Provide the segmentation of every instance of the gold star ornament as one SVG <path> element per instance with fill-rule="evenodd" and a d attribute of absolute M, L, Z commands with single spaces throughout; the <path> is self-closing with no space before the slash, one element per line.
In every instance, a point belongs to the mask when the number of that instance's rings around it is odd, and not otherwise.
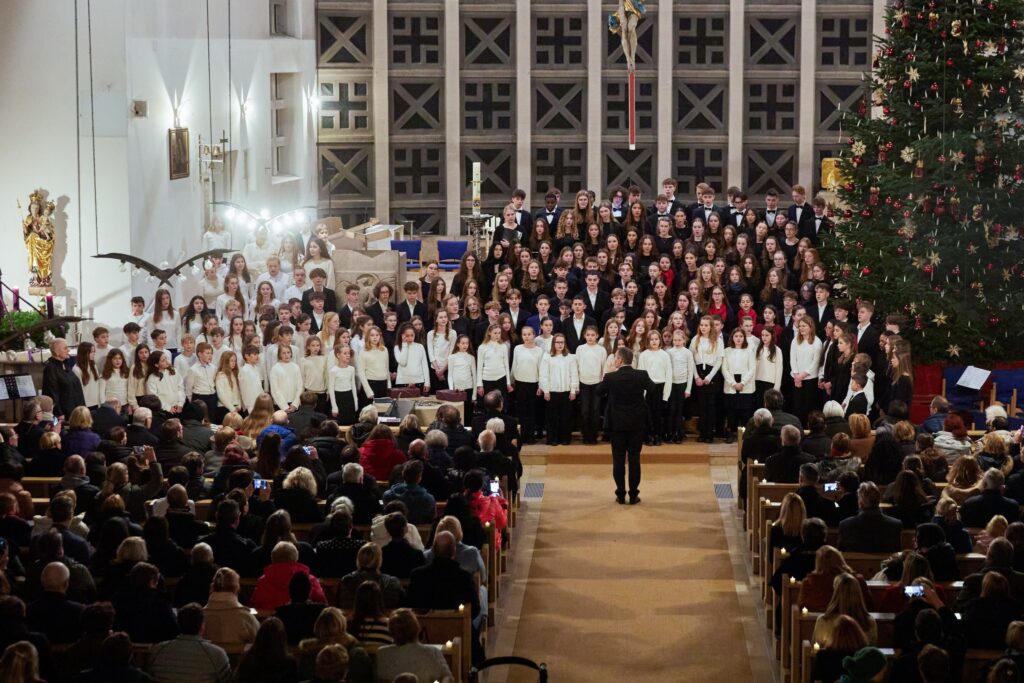
<path fill-rule="evenodd" d="M 948 321 L 948 316 L 944 313 L 940 313 L 935 315 L 933 319 L 933 323 L 937 326 L 941 326 L 946 325 Z"/>
<path fill-rule="evenodd" d="M 937 266 L 941 264 L 941 258 L 938 252 L 932 250 L 927 256 L 928 260 L 932 266 Z"/>
<path fill-rule="evenodd" d="M 991 85 L 987 84 L 983 84 L 980 88 L 981 95 L 985 98 L 987 98 L 990 96 L 992 89 Z"/>
<path fill-rule="evenodd" d="M 857 140 L 852 144 L 851 149 L 852 153 L 856 156 L 862 156 L 866 151 L 866 145 L 861 141 Z"/>
<path fill-rule="evenodd" d="M 907 163 L 913 163 L 915 156 L 915 152 L 913 148 L 908 146 L 901 150 L 900 155 L 902 160 Z"/>
<path fill-rule="evenodd" d="M 950 357 L 960 357 L 961 348 L 957 345 L 953 344 L 948 347 L 946 351 Z"/>
<path fill-rule="evenodd" d="M 907 75 L 909 80 L 913 83 L 919 82 L 920 75 L 919 70 L 915 67 L 911 66 L 907 71 Z"/>
<path fill-rule="evenodd" d="M 1013 73 L 1014 77 L 1020 81 L 1024 82 L 1024 66 L 1019 66 L 1014 69 Z"/>

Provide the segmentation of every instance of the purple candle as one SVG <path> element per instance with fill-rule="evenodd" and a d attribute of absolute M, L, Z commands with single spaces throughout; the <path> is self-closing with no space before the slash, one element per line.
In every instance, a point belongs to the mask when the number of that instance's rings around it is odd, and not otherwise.
<path fill-rule="evenodd" d="M 54 308 L 53 293 L 46 293 L 46 301 L 47 317 L 50 319 L 54 318 Z"/>
<path fill-rule="evenodd" d="M 19 288 L 15 286 L 12 290 L 12 311 L 20 311 L 20 303 Z"/>

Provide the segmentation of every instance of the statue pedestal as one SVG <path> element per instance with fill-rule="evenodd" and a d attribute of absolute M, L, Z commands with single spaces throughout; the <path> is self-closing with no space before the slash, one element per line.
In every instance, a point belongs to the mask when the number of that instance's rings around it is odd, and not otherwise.
<path fill-rule="evenodd" d="M 47 294 L 54 293 L 54 290 L 52 286 L 40 286 L 30 285 L 28 289 L 29 295 L 34 296 L 44 296 Z"/>

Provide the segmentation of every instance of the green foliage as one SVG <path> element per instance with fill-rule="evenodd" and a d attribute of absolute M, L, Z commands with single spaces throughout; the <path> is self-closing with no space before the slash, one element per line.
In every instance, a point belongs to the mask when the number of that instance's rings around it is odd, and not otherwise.
<path fill-rule="evenodd" d="M 8 311 L 0 321 L 0 338 L 5 337 L 12 332 L 29 328 L 45 318 L 35 311 L 24 311 L 12 312 Z M 46 344 L 44 340 L 45 330 L 39 330 L 32 333 L 30 337 L 37 348 L 44 348 Z M 24 337 L 20 336 L 5 346 L 3 350 L 24 350 Z"/>
<path fill-rule="evenodd" d="M 886 32 L 869 79 L 874 119 L 866 107 L 845 117 L 850 136 L 840 164 L 845 183 L 838 188 L 840 204 L 846 207 L 838 217 L 835 235 L 826 240 L 825 256 L 851 299 L 872 301 L 881 313 L 902 313 L 909 318 L 915 361 L 981 362 L 1024 358 L 1024 347 L 1014 327 L 1024 306 L 1024 214 L 1024 128 L 1019 115 L 1024 98 L 1024 2 L 1020 0 L 905 0 L 888 7 Z"/>

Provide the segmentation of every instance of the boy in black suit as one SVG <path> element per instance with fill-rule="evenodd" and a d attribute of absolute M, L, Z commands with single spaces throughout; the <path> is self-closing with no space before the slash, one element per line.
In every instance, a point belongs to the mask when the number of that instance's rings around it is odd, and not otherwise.
<path fill-rule="evenodd" d="M 532 226 L 532 220 L 529 208 L 525 206 L 526 194 L 524 190 L 518 188 L 512 193 L 511 203 L 516 212 L 516 222 L 520 233 L 525 236 L 530 234 Z"/>
<path fill-rule="evenodd" d="M 310 297 L 313 292 L 321 292 L 324 296 L 324 311 L 337 311 L 336 295 L 334 291 L 326 288 L 327 276 L 326 272 L 320 268 L 314 268 L 310 273 L 310 277 L 313 283 L 313 287 L 303 292 L 301 308 L 303 313 L 308 315 L 312 315 L 312 306 L 310 302 Z"/>
<path fill-rule="evenodd" d="M 812 243 L 816 246 L 820 244 L 820 235 L 833 229 L 833 223 L 825 214 L 827 204 L 824 198 L 819 196 L 814 198 L 812 205 L 813 209 L 812 219 L 807 225 L 809 232 L 800 236 L 810 238 Z"/>
<path fill-rule="evenodd" d="M 790 206 L 787 213 L 788 219 L 796 223 L 798 227 L 798 235 L 804 235 L 809 234 L 813 229 L 813 209 L 810 204 L 806 202 L 806 191 L 803 185 L 794 185 L 792 189 L 792 195 L 793 205 Z"/>
<path fill-rule="evenodd" d="M 869 408 L 864 388 L 867 382 L 866 375 L 858 373 L 852 376 L 850 382 L 850 387 L 853 392 L 849 400 L 844 403 L 845 411 L 845 416 L 848 420 L 852 414 L 867 414 Z"/>
<path fill-rule="evenodd" d="M 402 303 L 398 305 L 398 320 L 399 324 L 410 322 L 413 316 L 418 316 L 423 320 L 425 325 L 428 324 L 427 306 L 419 299 L 421 292 L 421 285 L 416 281 L 408 281 L 403 286 L 403 290 L 405 294 L 406 300 Z"/>
<path fill-rule="evenodd" d="M 765 195 L 765 202 L 766 208 L 761 214 L 761 219 L 765 221 L 768 227 L 770 232 L 774 229 L 776 218 L 779 212 L 778 203 L 778 194 L 776 190 L 770 188 Z"/>
<path fill-rule="evenodd" d="M 536 214 L 535 219 L 540 218 L 545 219 L 548 224 L 550 230 L 553 231 L 557 226 L 562 209 L 557 206 L 557 195 L 553 192 L 549 191 L 544 197 L 545 207 Z M 523 234 L 527 235 L 531 234 L 532 226 L 530 226 Z"/>
<path fill-rule="evenodd" d="M 356 284 L 350 284 L 345 288 L 346 302 L 337 310 L 342 328 L 351 329 L 355 318 L 361 314 L 359 303 L 360 286 Z"/>
<path fill-rule="evenodd" d="M 700 218 L 703 223 L 707 225 L 709 217 L 713 214 L 719 214 L 720 220 L 722 217 L 722 211 L 714 204 L 715 196 L 715 191 L 713 187 L 709 185 L 704 185 L 703 191 L 700 195 L 700 205 L 690 213 L 691 224 L 695 218 Z"/>

